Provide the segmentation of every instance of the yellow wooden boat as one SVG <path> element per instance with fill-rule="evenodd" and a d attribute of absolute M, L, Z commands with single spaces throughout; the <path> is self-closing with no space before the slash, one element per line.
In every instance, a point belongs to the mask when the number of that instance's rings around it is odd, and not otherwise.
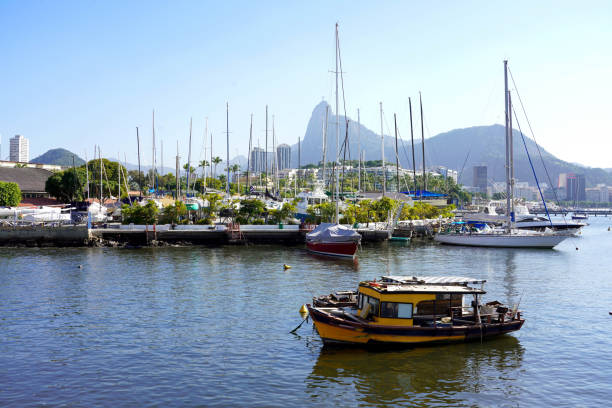
<path fill-rule="evenodd" d="M 379 280 L 359 282 L 358 290 L 349 295 L 345 292 L 314 298 L 313 305 L 307 305 L 308 311 L 320 336 L 326 344 L 333 343 L 371 345 L 410 345 L 445 342 L 457 342 L 481 340 L 519 330 L 524 322 L 516 304 L 512 309 L 496 301 L 482 304 L 480 298 L 485 292 L 482 285 L 487 281 L 463 277 L 430 277 L 384 276 Z"/>

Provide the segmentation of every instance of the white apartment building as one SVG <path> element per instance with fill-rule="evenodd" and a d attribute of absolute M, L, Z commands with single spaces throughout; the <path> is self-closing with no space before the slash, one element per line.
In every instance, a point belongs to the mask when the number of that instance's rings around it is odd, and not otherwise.
<path fill-rule="evenodd" d="M 21 135 L 16 135 L 10 139 L 10 161 L 26 163 L 29 162 L 29 140 Z"/>

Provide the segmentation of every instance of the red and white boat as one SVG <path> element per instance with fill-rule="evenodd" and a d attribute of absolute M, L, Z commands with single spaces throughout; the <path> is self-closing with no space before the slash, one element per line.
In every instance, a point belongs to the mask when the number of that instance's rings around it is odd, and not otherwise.
<path fill-rule="evenodd" d="M 311 232 L 306 235 L 306 243 L 308 251 L 318 254 L 332 256 L 353 258 L 361 241 L 361 235 L 353 229 L 339 224 L 327 223 L 322 223 Z"/>

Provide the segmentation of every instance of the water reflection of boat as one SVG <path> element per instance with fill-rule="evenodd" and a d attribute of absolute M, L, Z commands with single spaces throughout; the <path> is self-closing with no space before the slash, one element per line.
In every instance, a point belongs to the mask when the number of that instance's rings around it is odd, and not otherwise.
<path fill-rule="evenodd" d="M 325 255 L 319 254 L 309 251 L 308 252 L 309 257 L 322 261 L 329 264 L 334 264 L 339 266 L 346 267 L 357 270 L 359 267 L 359 261 L 358 257 L 332 257 Z"/>
<path fill-rule="evenodd" d="M 496 395 L 497 401 L 511 401 L 516 398 L 518 386 L 515 379 L 520 375 L 524 351 L 519 339 L 513 336 L 502 336 L 487 343 L 487 348 L 478 343 L 453 344 L 446 347 L 421 347 L 401 350 L 371 351 L 363 349 L 322 348 L 305 382 L 313 401 L 340 400 L 339 405 L 364 405 L 364 400 L 375 406 L 425 406 L 439 404 L 444 406 L 483 405 L 483 396 L 490 393 Z M 494 405 L 488 401 L 484 405 Z"/>
<path fill-rule="evenodd" d="M 383 276 L 380 281 L 364 281 L 359 284 L 358 291 L 349 297 L 345 293 L 342 298 L 335 296 L 313 298 L 313 305 L 308 305 L 308 311 L 320 336 L 326 344 L 350 344 L 395 346 L 445 342 L 455 342 L 481 340 L 519 330 L 524 323 L 517 305 L 512 308 L 503 305 L 497 301 L 481 304 L 480 296 L 486 293 L 482 288 L 473 287 L 468 285 L 484 285 L 484 280 L 461 277 L 425 277 Z M 333 300 L 343 300 L 343 307 L 334 306 Z M 469 295 L 473 296 L 474 301 L 466 305 Z"/>

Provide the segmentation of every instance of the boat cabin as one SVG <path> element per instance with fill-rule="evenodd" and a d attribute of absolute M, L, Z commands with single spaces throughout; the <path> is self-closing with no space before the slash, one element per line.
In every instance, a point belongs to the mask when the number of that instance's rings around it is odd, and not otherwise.
<path fill-rule="evenodd" d="M 399 326 L 428 326 L 450 325 L 457 320 L 467 319 L 473 322 L 480 319 L 479 295 L 486 293 L 481 286 L 487 281 L 462 277 L 421 277 L 399 276 L 384 276 L 378 281 L 364 281 L 359 284 L 357 300 L 357 313 L 359 317 L 370 320 L 373 324 Z M 470 284 L 479 284 L 480 288 L 471 287 Z"/>

